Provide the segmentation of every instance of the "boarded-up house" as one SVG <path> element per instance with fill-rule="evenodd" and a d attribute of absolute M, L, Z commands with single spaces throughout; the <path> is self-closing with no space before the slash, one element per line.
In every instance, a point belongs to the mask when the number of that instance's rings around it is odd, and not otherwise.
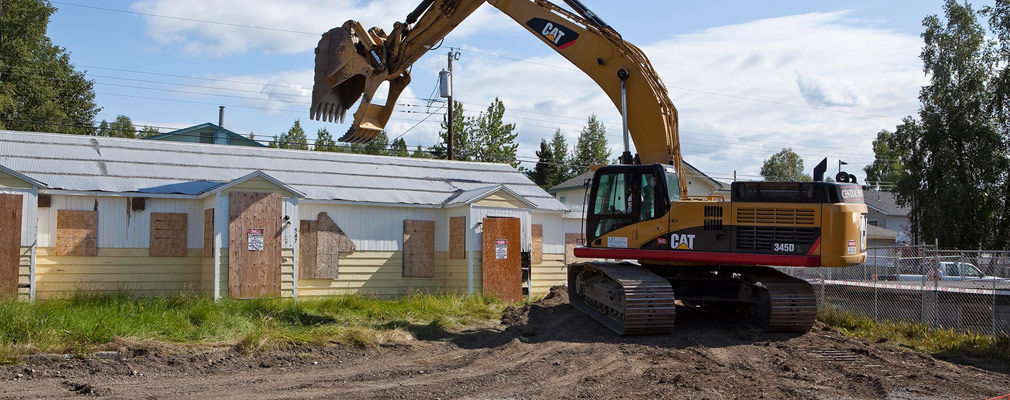
<path fill-rule="evenodd" d="M 190 291 L 223 298 L 357 294 L 391 297 L 417 291 L 484 292 L 515 299 L 525 292 L 540 293 L 566 280 L 564 265 L 565 240 L 560 224 L 567 208 L 508 165 L 228 146 L 5 131 L 0 132 L 0 242 L 0 293 L 33 298 L 63 297 L 79 292 L 127 291 L 151 296 Z M 528 279 L 523 279 L 523 262 L 530 266 Z"/>

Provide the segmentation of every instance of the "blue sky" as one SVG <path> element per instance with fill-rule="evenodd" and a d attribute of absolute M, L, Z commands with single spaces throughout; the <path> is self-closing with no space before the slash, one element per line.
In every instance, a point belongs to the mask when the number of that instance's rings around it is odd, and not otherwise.
<path fill-rule="evenodd" d="M 719 180 L 730 180 L 735 170 L 742 180 L 756 178 L 762 160 L 784 147 L 792 146 L 811 168 L 822 157 L 850 160 L 852 173 L 874 158 L 870 145 L 878 129 L 892 129 L 902 116 L 916 112 L 918 88 L 926 82 L 918 58 L 922 17 L 941 12 L 941 1 L 762 2 L 628 1 L 583 1 L 628 40 L 643 48 L 658 70 L 680 112 L 684 158 Z M 414 7 L 416 0 L 308 0 L 279 2 L 262 0 L 185 0 L 91 1 L 52 2 L 59 8 L 48 27 L 51 39 L 71 52 L 71 60 L 95 80 L 101 120 L 125 114 L 137 123 L 176 128 L 217 120 L 217 105 L 228 105 L 225 126 L 244 135 L 254 131 L 259 139 L 279 134 L 300 118 L 310 137 L 322 126 L 338 137 L 347 125 L 308 121 L 307 93 L 311 88 L 312 52 L 319 34 L 352 18 L 388 30 Z M 542 67 L 543 63 L 565 65 L 565 61 L 488 4 L 446 38 L 446 45 L 464 48 L 456 67 L 456 95 L 474 115 L 497 96 L 505 100 L 507 121 L 518 123 L 521 159 L 531 159 L 538 142 L 560 127 L 572 144 L 588 114 L 597 113 L 606 123 L 614 155 L 619 154 L 620 115 L 592 82 L 569 69 Z M 434 145 L 441 116 L 406 112 L 437 110 L 439 103 L 428 107 L 420 98 L 427 98 L 445 61 L 444 47 L 416 63 L 412 83 L 402 102 L 414 105 L 399 108 L 387 129 L 394 137 L 417 125 L 404 136 L 409 145 Z M 298 31 L 303 33 L 280 32 L 142 16 L 138 12 Z M 118 12 L 80 7 L 73 4 L 134 12 Z"/>

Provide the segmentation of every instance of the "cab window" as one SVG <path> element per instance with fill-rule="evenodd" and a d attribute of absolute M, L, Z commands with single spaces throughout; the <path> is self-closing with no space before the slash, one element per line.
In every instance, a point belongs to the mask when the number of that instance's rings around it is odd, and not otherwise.
<path fill-rule="evenodd" d="M 641 179 L 640 185 L 641 189 L 641 204 L 639 221 L 646 221 L 656 218 L 657 208 L 656 210 L 658 188 L 656 186 L 656 176 L 651 174 L 640 175 Z"/>
<path fill-rule="evenodd" d="M 631 211 L 631 204 L 629 204 L 631 188 L 626 179 L 626 174 L 610 174 L 601 176 L 596 197 L 594 214 L 625 214 Z"/>
<path fill-rule="evenodd" d="M 982 277 L 981 273 L 973 264 L 962 263 L 963 270 L 966 277 Z"/>

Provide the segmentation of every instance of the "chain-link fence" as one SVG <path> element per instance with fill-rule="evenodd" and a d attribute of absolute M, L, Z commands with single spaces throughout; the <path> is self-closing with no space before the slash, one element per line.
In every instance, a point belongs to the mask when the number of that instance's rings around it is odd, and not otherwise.
<path fill-rule="evenodd" d="M 869 248 L 867 261 L 860 265 L 842 268 L 780 268 L 791 275 L 808 280 L 813 285 L 821 308 L 848 312 L 881 321 L 908 321 L 926 324 L 932 327 L 1002 335 L 1010 335 L 1010 251 L 957 251 L 939 250 L 934 246 Z"/>

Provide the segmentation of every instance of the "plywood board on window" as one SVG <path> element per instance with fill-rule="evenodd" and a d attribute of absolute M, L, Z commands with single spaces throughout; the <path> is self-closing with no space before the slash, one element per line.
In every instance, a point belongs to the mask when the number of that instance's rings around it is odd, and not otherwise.
<path fill-rule="evenodd" d="M 575 257 L 574 253 L 574 249 L 579 246 L 585 246 L 584 236 L 580 233 L 566 233 L 565 238 L 565 263 L 570 264 L 576 262 L 590 261 L 593 259 L 579 258 Z"/>
<path fill-rule="evenodd" d="M 449 258 L 454 259 L 465 259 L 465 253 L 466 223 L 466 217 L 462 216 L 450 217 L 449 222 Z"/>
<path fill-rule="evenodd" d="M 6 194 L 0 194 L 0 297 L 16 296 L 18 293 L 21 253 L 22 200 L 22 195 Z"/>
<path fill-rule="evenodd" d="M 281 275 L 282 197 L 278 193 L 230 192 L 229 197 L 229 241 L 228 296 L 234 298 L 244 298 L 270 296 L 281 296 Z"/>
<path fill-rule="evenodd" d="M 355 251 L 355 245 L 339 227 L 326 212 L 320 212 L 315 221 L 309 220 L 302 220 L 300 225 L 299 252 L 299 276 L 306 279 L 325 279 L 334 280 L 339 278 L 339 253 L 351 253 Z"/>
<path fill-rule="evenodd" d="M 521 224 L 519 218 L 497 218 L 489 217 L 482 220 L 482 287 L 483 292 L 507 301 L 517 301 L 522 299 L 521 235 Z"/>
<path fill-rule="evenodd" d="M 71 210 L 57 210 L 57 225 L 55 254 L 61 256 L 97 256 L 98 211 Z"/>
<path fill-rule="evenodd" d="M 543 228 L 542 224 L 533 224 L 531 227 L 531 241 L 532 245 L 531 252 L 531 264 L 536 265 L 543 263 Z"/>
<path fill-rule="evenodd" d="M 434 221 L 408 220 L 404 220 L 403 259 L 403 276 L 407 277 L 430 278 L 434 277 L 434 235 L 435 225 Z"/>
<path fill-rule="evenodd" d="M 187 239 L 188 217 L 188 213 L 174 213 L 152 212 L 150 215 L 150 237 L 149 254 L 153 257 L 185 257 L 187 252 Z"/>
<path fill-rule="evenodd" d="M 205 209 L 204 218 L 204 232 L 203 241 L 204 245 L 203 250 L 203 257 L 208 258 L 213 257 L 214 239 L 214 208 Z"/>

